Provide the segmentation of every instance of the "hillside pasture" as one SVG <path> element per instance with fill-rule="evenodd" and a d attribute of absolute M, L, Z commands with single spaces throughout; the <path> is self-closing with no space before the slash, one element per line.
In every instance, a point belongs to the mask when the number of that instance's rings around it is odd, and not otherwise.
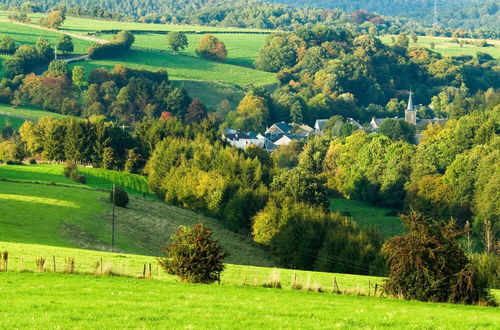
<path fill-rule="evenodd" d="M 228 32 L 269 32 L 269 30 L 257 29 L 247 29 L 227 27 L 215 27 L 194 25 L 141 23 L 135 22 L 121 22 L 103 19 L 86 18 L 82 17 L 68 16 L 60 30 L 71 32 L 84 34 L 95 31 L 102 30 L 135 30 L 158 31 L 193 31 L 200 32 L 205 31 Z M 39 13 L 34 14 L 29 14 L 33 22 L 37 22 L 41 17 L 45 17 L 47 14 Z M 1 16 L 8 17 L 8 12 L 2 12 Z"/>
<path fill-rule="evenodd" d="M 7 115 L 4 115 L 0 113 L 0 128 L 2 128 L 6 126 L 8 124 L 13 128 L 16 130 L 24 123 L 24 120 L 16 117 L 12 117 Z"/>
<path fill-rule="evenodd" d="M 0 104 L 0 114 L 12 117 L 16 117 L 21 119 L 30 120 L 36 121 L 43 117 L 52 117 L 58 119 L 68 117 L 65 115 L 53 112 L 41 110 L 33 107 L 13 107 L 9 105 L 4 104 Z"/>
<path fill-rule="evenodd" d="M 19 178 L 26 181 L 36 181 L 40 184 L 4 181 L 0 181 L 0 224 L 1 240 L 5 241 L 82 248 L 107 251 L 111 251 L 111 204 L 109 200 L 109 192 L 96 191 L 82 185 L 78 186 L 73 182 L 59 174 L 55 166 L 32 166 L 0 166 L 0 179 L 13 180 Z M 217 220 L 183 209 L 166 205 L 157 201 L 135 197 L 131 194 L 128 208 L 116 208 L 116 249 L 121 252 L 151 255 L 157 255 L 162 247 L 179 226 L 203 222 L 213 229 L 222 246 L 230 252 L 229 262 L 268 266 L 274 264 L 265 252 L 251 243 L 250 239 L 225 229 Z M 34 171 L 23 171 L 23 168 L 43 168 L 46 172 Z M 43 183 L 49 180 L 66 186 Z"/>
<path fill-rule="evenodd" d="M 172 80 L 190 80 L 213 81 L 245 86 L 246 85 L 261 85 L 274 84 L 276 79 L 274 74 L 253 69 L 234 65 L 205 60 L 194 56 L 178 55 L 136 49 L 132 49 L 125 54 L 110 60 L 99 60 L 80 62 L 76 65 L 83 65 L 87 73 L 96 68 L 104 67 L 111 70 L 116 64 L 120 64 L 126 67 L 134 69 L 144 69 L 154 71 L 161 69 L 166 69 L 169 75 Z"/>
<path fill-rule="evenodd" d="M 56 45 L 63 32 L 58 32 L 45 30 L 13 23 L 5 20 L 0 20 L 0 35 L 7 35 L 13 38 L 17 46 L 24 44 L 28 44 L 35 45 L 37 39 L 40 37 L 46 38 L 52 46 Z M 92 45 L 92 42 L 85 40 L 73 38 L 73 42 L 75 47 L 74 53 L 87 53 L 88 48 Z"/>
<path fill-rule="evenodd" d="M 376 207 L 362 202 L 338 198 L 332 198 L 329 200 L 330 204 L 330 209 L 350 217 L 361 226 L 368 227 L 373 227 L 379 229 L 383 237 L 388 238 L 404 234 L 405 230 L 397 214 L 397 211 L 380 207 Z"/>
<path fill-rule="evenodd" d="M 260 49 L 263 45 L 268 35 L 262 34 L 217 34 L 216 37 L 224 43 L 228 52 L 228 58 L 226 63 L 239 66 L 253 68 L 253 63 L 257 57 Z M 166 51 L 172 52 L 167 43 L 167 37 L 165 34 L 145 33 L 143 34 L 135 34 L 135 41 L 134 46 Z M 201 34 L 187 34 L 188 44 L 188 48 L 177 53 L 181 54 L 194 56 L 197 57 L 196 50 L 199 40 L 204 36 Z M 104 35 L 100 37 L 110 38 L 110 35 Z"/>
<path fill-rule="evenodd" d="M 500 58 L 500 40 L 487 40 L 489 47 L 480 47 L 473 44 L 481 40 L 469 39 L 458 39 L 472 43 L 470 44 L 464 44 L 461 48 L 460 44 L 452 42 L 452 38 L 423 36 L 418 36 L 417 44 L 410 40 L 410 47 L 420 46 L 431 49 L 431 43 L 434 42 L 436 47 L 433 50 L 445 56 L 451 56 L 468 55 L 475 56 L 477 52 L 483 52 L 489 54 L 496 59 Z M 390 35 L 387 35 L 380 37 L 381 41 L 389 45 L 393 44 Z"/>

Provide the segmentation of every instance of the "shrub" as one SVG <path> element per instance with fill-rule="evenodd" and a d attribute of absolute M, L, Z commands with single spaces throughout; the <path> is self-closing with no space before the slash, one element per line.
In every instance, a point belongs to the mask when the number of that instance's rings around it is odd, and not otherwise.
<path fill-rule="evenodd" d="M 482 302 L 490 299 L 486 281 L 482 280 L 475 265 L 471 263 L 458 245 L 457 238 L 461 233 L 454 229 L 455 225 L 452 221 L 447 226 L 442 226 L 416 212 L 412 212 L 407 216 L 402 217 L 405 225 L 408 229 L 408 234 L 390 239 L 384 246 L 384 250 L 387 256 L 387 262 L 390 270 L 389 277 L 385 284 L 385 288 L 388 293 L 407 299 L 413 299 L 425 301 L 473 304 Z M 490 301 L 493 305 L 495 301 Z"/>
<path fill-rule="evenodd" d="M 37 163 L 36 159 L 32 158 L 29 160 L 29 164 L 33 165 L 37 164 Z"/>
<path fill-rule="evenodd" d="M 183 281 L 194 283 L 211 283 L 218 280 L 221 273 L 224 269 L 223 259 L 229 255 L 218 245 L 216 240 L 212 239 L 212 231 L 202 224 L 196 224 L 189 227 L 181 226 L 171 238 L 174 241 L 163 248 L 164 253 L 164 257 L 158 259 L 159 264 L 167 273 L 178 276 Z"/>
<path fill-rule="evenodd" d="M 115 187 L 114 190 L 114 199 L 113 197 L 113 189 L 110 193 L 110 200 L 113 204 L 113 200 L 114 200 L 114 204 L 119 207 L 123 207 L 123 208 L 127 206 L 129 202 L 129 197 L 127 193 L 123 188 L 119 187 Z"/>
<path fill-rule="evenodd" d="M 73 161 L 69 161 L 65 164 L 64 171 L 64 175 L 69 178 L 70 178 L 75 174 L 72 174 L 77 172 L 77 164 Z"/>

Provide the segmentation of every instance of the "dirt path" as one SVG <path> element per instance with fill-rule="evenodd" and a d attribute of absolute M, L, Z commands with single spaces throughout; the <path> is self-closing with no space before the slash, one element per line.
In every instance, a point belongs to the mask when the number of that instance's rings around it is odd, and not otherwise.
<path fill-rule="evenodd" d="M 72 33 L 67 32 L 63 30 L 60 30 L 48 28 L 33 24 L 19 22 L 15 21 L 2 20 L 0 21 L 8 22 L 19 25 L 21 25 L 38 29 L 45 30 L 58 33 L 65 34 L 75 38 L 94 42 L 101 44 L 108 42 L 108 40 L 98 38 L 90 36 L 83 35 Z"/>

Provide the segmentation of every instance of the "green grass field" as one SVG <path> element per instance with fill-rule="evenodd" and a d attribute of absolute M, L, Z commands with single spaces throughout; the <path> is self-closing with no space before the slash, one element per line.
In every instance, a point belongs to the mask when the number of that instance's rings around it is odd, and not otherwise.
<path fill-rule="evenodd" d="M 132 30 L 177 31 L 195 31 L 199 32 L 206 31 L 216 31 L 225 32 L 229 31 L 234 32 L 246 32 L 250 31 L 255 32 L 270 32 L 269 30 L 257 29 L 247 29 L 227 27 L 217 27 L 190 25 L 160 24 L 155 24 L 128 22 L 121 22 L 102 19 L 98 19 L 79 17 L 67 16 L 63 26 L 60 28 L 63 30 L 74 33 L 80 33 L 84 34 L 98 30 Z M 31 22 L 36 24 L 40 18 L 44 17 L 48 14 L 40 13 L 32 13 L 28 15 L 31 19 Z M 0 19 L 7 20 L 8 14 L 17 12 L 0 11 Z"/>
<path fill-rule="evenodd" d="M 6 126 L 8 124 L 12 127 L 17 130 L 24 122 L 24 120 L 22 119 L 1 114 L 0 115 L 0 128 L 2 128 Z"/>
<path fill-rule="evenodd" d="M 15 108 L 9 105 L 4 104 L 0 104 L 0 114 L 3 115 L 20 118 L 20 119 L 33 120 L 37 120 L 41 118 L 47 116 L 57 118 L 65 118 L 65 115 L 53 112 L 46 111 L 31 107 L 19 107 Z"/>
<path fill-rule="evenodd" d="M 76 183 L 63 175 L 63 165 L 51 165 L 41 164 L 39 165 L 16 165 L 0 166 L 0 179 L 18 180 L 45 183 L 55 183 L 74 186 L 110 190 L 114 184 L 125 189 L 130 193 L 143 196 L 143 193 L 151 195 L 147 186 L 147 181 L 145 177 L 139 175 L 102 169 L 94 168 L 79 167 L 78 171 L 86 177 L 86 185 Z"/>
<path fill-rule="evenodd" d="M 453 38 L 435 37 L 419 36 L 416 44 L 410 41 L 410 47 L 418 45 L 431 49 L 431 42 L 435 43 L 434 51 L 441 53 L 443 55 L 447 56 L 470 55 L 475 56 L 477 52 L 482 52 L 487 53 L 496 58 L 500 58 L 500 40 L 487 40 L 491 47 L 479 47 L 472 44 L 465 44 L 461 48 L 459 44 L 451 42 Z M 391 36 L 387 35 L 379 38 L 386 44 L 392 44 Z M 472 43 L 479 40 L 466 39 L 462 39 L 472 42 Z"/>
<path fill-rule="evenodd" d="M 15 166 L 5 165 L 0 167 L 0 179 L 34 181 L 46 184 L 37 184 L 0 181 L 0 231 L 7 233 L 0 237 L 4 241 L 51 245 L 67 247 L 77 247 L 109 251 L 111 243 L 111 207 L 108 193 L 88 189 L 93 187 L 109 189 L 111 180 L 119 184 L 123 183 L 131 189 L 137 186 L 144 188 L 144 178 L 127 174 L 88 168 L 79 169 L 88 179 L 88 185 L 79 185 L 62 175 L 62 166 L 46 165 L 31 165 Z M 213 228 L 222 245 L 232 254 L 229 261 L 258 265 L 273 265 L 272 259 L 262 250 L 254 246 L 249 239 L 227 230 L 217 221 L 194 212 L 167 205 L 154 200 L 148 200 L 131 196 L 131 202 L 126 209 L 116 208 L 116 246 L 119 251 L 150 255 L 157 255 L 161 247 L 181 224 L 187 225 L 202 222 Z M 67 187 L 50 185 L 49 182 L 73 186 Z"/>
<path fill-rule="evenodd" d="M 49 40 L 49 41 L 54 47 L 63 33 L 54 32 L 16 24 L 12 23 L 8 21 L 0 21 L 0 35 L 8 35 L 13 38 L 17 46 L 24 44 L 29 44 L 34 45 L 39 37 L 43 37 Z M 73 42 L 75 47 L 74 52 L 77 53 L 87 53 L 88 47 L 92 45 L 92 42 L 75 38 L 73 38 Z"/>
<path fill-rule="evenodd" d="M 466 306 L 402 301 L 358 296 L 341 295 L 226 285 L 201 285 L 181 283 L 173 281 L 158 281 L 119 277 L 105 277 L 55 274 L 21 273 L 0 273 L 0 308 L 2 312 L 2 326 L 6 328 L 116 328 L 120 327 L 135 328 L 215 328 L 220 329 L 239 328 L 252 329 L 293 328 L 344 328 L 348 329 L 393 327 L 398 328 L 482 329 L 495 328 L 500 321 L 499 309 Z"/>
<path fill-rule="evenodd" d="M 372 206 L 365 203 L 352 200 L 348 200 L 339 198 L 332 198 L 330 201 L 330 209 L 351 217 L 355 221 L 361 226 L 378 228 L 383 236 L 387 238 L 404 234 L 405 230 L 398 216 L 393 215 L 395 211 L 385 208 Z"/>
<path fill-rule="evenodd" d="M 228 59 L 226 63 L 241 66 L 253 68 L 253 63 L 257 57 L 259 51 L 266 39 L 267 35 L 261 34 L 217 34 L 216 37 L 225 43 L 228 54 Z M 149 33 L 145 34 L 136 34 L 134 46 L 142 47 L 166 51 L 170 51 L 166 41 L 168 37 L 164 34 L 158 34 Z M 195 52 L 199 41 L 204 36 L 199 34 L 188 34 L 188 48 L 178 52 L 179 54 L 197 56 Z M 111 35 L 103 35 L 102 38 L 111 38 Z"/>
<path fill-rule="evenodd" d="M 116 64 L 120 64 L 130 68 L 151 70 L 166 69 L 169 75 L 172 80 L 192 80 L 215 81 L 245 86 L 246 85 L 261 85 L 274 84 L 276 81 L 275 74 L 239 66 L 205 60 L 194 56 L 177 55 L 133 49 L 123 55 L 110 60 L 100 60 L 81 62 L 75 65 L 83 65 L 87 73 L 94 69 L 101 67 L 112 69 Z"/>

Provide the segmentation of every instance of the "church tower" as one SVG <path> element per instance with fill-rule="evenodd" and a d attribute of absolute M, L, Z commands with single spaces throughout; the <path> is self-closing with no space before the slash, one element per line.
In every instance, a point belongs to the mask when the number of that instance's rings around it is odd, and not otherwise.
<path fill-rule="evenodd" d="M 410 92 L 409 97 L 407 109 L 405 111 L 405 121 L 410 124 L 415 125 L 416 125 L 416 112 L 414 109 L 412 97 L 412 92 Z"/>

